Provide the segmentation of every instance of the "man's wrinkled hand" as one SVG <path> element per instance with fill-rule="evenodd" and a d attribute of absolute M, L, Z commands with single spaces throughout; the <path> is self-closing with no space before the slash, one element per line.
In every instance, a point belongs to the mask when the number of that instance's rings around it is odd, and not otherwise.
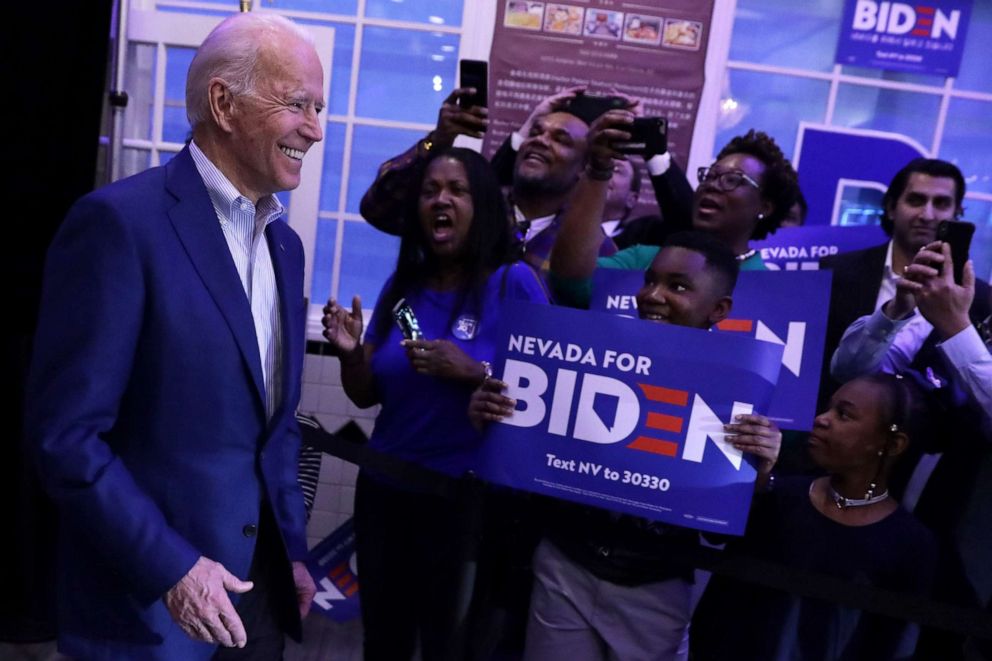
<path fill-rule="evenodd" d="M 164 602 L 172 617 L 187 635 L 196 640 L 228 647 L 244 647 L 247 641 L 246 631 L 229 597 L 227 592 L 244 593 L 252 589 L 253 583 L 238 579 L 219 563 L 201 556 L 185 576 L 164 595 Z"/>
<path fill-rule="evenodd" d="M 316 585 L 305 564 L 299 561 L 295 561 L 290 564 L 292 564 L 292 572 L 299 611 L 301 619 L 305 618 L 309 612 L 316 592 Z"/>

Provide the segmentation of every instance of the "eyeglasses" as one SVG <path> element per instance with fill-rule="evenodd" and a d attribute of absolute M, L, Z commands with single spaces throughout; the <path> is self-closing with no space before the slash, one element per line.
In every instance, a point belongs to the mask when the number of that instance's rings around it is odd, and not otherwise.
<path fill-rule="evenodd" d="M 745 183 L 753 187 L 757 190 L 760 190 L 760 185 L 752 178 L 743 172 L 738 170 L 730 170 L 718 171 L 711 167 L 700 167 L 697 171 L 697 177 L 700 183 L 712 183 L 719 190 L 723 192 L 730 192 L 734 190 Z"/>

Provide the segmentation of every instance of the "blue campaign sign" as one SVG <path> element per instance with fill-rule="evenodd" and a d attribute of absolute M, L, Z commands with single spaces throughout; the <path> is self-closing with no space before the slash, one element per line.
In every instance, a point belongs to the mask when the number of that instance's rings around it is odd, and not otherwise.
<path fill-rule="evenodd" d="M 678 525 L 733 534 L 743 534 L 756 472 L 742 454 L 724 439 L 723 425 L 739 414 L 765 411 L 780 370 L 782 347 L 736 334 L 716 333 L 567 308 L 513 302 L 513 309 L 503 315 L 503 346 L 494 372 L 509 385 L 508 395 L 518 401 L 513 416 L 490 426 L 480 450 L 480 476 L 496 483 Z"/>
<path fill-rule="evenodd" d="M 794 161 L 810 211 L 805 226 L 842 225 L 846 195 L 852 194 L 856 200 L 865 189 L 873 191 L 879 202 L 893 176 L 913 158 L 929 157 L 930 153 L 919 143 L 901 134 L 872 130 L 817 125 L 801 122 L 797 139 L 796 156 Z M 871 158 L 852 158 L 852 154 L 871 154 Z"/>
<path fill-rule="evenodd" d="M 359 616 L 359 589 L 355 557 L 355 539 L 353 519 L 349 518 L 326 538 L 311 550 L 306 561 L 307 567 L 318 588 L 313 603 L 313 610 L 319 612 L 337 622 L 345 622 Z"/>
<path fill-rule="evenodd" d="M 733 307 L 729 318 L 717 325 L 718 330 L 743 334 L 783 346 L 782 371 L 772 400 L 766 414 L 783 429 L 810 430 L 814 418 L 825 342 L 826 324 L 829 308 L 831 273 L 818 271 L 745 271 L 740 274 L 733 298 Z M 590 309 L 636 317 L 636 295 L 643 281 L 643 272 L 615 269 L 597 269 L 593 281 Z"/>
<path fill-rule="evenodd" d="M 819 268 L 819 260 L 827 256 L 871 247 L 886 242 L 888 238 L 879 226 L 842 227 L 834 226 L 804 226 L 781 228 L 763 240 L 751 242 L 752 247 L 760 250 L 763 261 L 770 270 L 815 270 Z"/>
<path fill-rule="evenodd" d="M 937 2 L 917 3 L 865 0 L 846 0 L 835 60 L 838 64 L 871 67 L 890 70 L 954 77 L 958 75 L 972 4 L 972 0 L 941 0 Z"/>

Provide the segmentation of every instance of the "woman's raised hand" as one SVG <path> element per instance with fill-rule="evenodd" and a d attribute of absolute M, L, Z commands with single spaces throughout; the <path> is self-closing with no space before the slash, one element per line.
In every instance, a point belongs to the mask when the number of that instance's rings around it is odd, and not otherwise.
<path fill-rule="evenodd" d="M 363 329 L 362 309 L 360 296 L 355 295 L 352 302 L 352 308 L 350 312 L 341 306 L 333 298 L 329 299 L 323 310 L 322 324 L 324 328 L 323 333 L 324 338 L 329 342 L 336 355 L 341 356 L 352 353 L 360 348 L 360 340 Z"/>

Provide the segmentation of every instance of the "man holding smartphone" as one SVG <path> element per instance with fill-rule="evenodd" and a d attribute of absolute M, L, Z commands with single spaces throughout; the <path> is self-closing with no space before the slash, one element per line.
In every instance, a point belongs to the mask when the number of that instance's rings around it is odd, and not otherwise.
<path fill-rule="evenodd" d="M 513 217 L 525 260 L 538 271 L 544 271 L 557 228 L 559 216 L 582 172 L 586 156 L 586 135 L 593 117 L 581 112 L 568 112 L 566 106 L 582 89 L 573 88 L 547 98 L 537 106 L 521 129 L 494 154 L 492 163 L 501 182 L 511 186 L 510 198 Z M 389 160 L 380 167 L 376 180 L 363 197 L 360 210 L 364 218 L 375 227 L 390 234 L 400 234 L 404 220 L 402 210 L 405 197 L 432 153 L 452 145 L 459 134 L 480 139 L 488 126 L 488 109 L 478 106 L 466 107 L 466 99 L 476 97 L 478 91 L 471 87 L 461 87 L 451 93 L 441 107 L 436 128 L 405 153 Z M 616 248 L 605 235 L 600 249 L 602 254 L 612 254 Z"/>
<path fill-rule="evenodd" d="M 830 373 L 830 359 L 848 328 L 859 318 L 877 311 L 897 295 L 896 284 L 919 250 L 936 240 L 937 225 L 944 220 L 954 220 L 960 216 L 965 189 L 964 177 L 956 166 L 944 160 L 919 158 L 911 161 L 894 176 L 883 198 L 882 227 L 891 238 L 889 242 L 875 247 L 828 257 L 821 260 L 821 267 L 833 271 L 833 283 L 825 351 L 827 358 L 820 390 L 820 400 L 824 402 L 841 383 L 852 376 L 846 373 L 843 360 L 832 380 Z M 914 314 L 903 331 L 913 335 L 918 348 L 933 328 L 918 314 Z M 908 310 L 901 310 L 900 315 L 913 311 L 912 305 Z M 895 315 L 887 314 L 888 319 L 894 319 Z"/>
<path fill-rule="evenodd" d="M 585 97 L 583 87 L 574 87 L 551 95 L 538 104 L 521 127 L 500 146 L 491 161 L 501 182 L 509 187 L 515 224 L 522 246 L 524 259 L 541 272 L 547 271 L 549 257 L 561 216 L 586 163 L 588 126 L 607 108 L 588 102 L 616 98 L 626 106 L 634 103 L 621 97 Z M 481 139 L 489 123 L 487 109 L 479 106 L 465 107 L 463 100 L 476 94 L 475 88 L 461 87 L 451 93 L 440 109 L 436 128 L 410 149 L 381 165 L 375 181 L 363 197 L 360 209 L 364 218 L 376 228 L 394 235 L 400 233 L 403 221 L 401 211 L 406 194 L 431 152 L 452 145 L 459 134 Z M 672 160 L 667 152 L 643 154 L 666 226 L 672 231 L 688 228 L 692 191 L 683 171 Z M 615 252 L 614 243 L 604 234 L 599 250 L 601 256 Z M 574 100 L 583 96 L 583 101 L 573 105 Z"/>
<path fill-rule="evenodd" d="M 907 366 L 920 353 L 933 333 L 934 325 L 918 310 L 914 294 L 918 289 L 912 281 L 904 281 L 907 275 L 937 274 L 933 267 L 942 265 L 940 242 L 935 242 L 940 222 L 954 222 L 960 214 L 965 185 L 963 175 L 955 165 L 941 160 L 920 158 L 912 161 L 896 174 L 883 199 L 885 212 L 881 225 L 893 237 L 888 243 L 872 248 L 825 258 L 820 265 L 833 270 L 833 290 L 828 328 L 828 353 L 835 347 L 830 364 L 831 374 L 838 384 L 878 369 L 888 347 L 897 347 Z M 972 277 L 974 290 L 971 317 L 976 322 L 988 315 L 988 285 Z"/>

